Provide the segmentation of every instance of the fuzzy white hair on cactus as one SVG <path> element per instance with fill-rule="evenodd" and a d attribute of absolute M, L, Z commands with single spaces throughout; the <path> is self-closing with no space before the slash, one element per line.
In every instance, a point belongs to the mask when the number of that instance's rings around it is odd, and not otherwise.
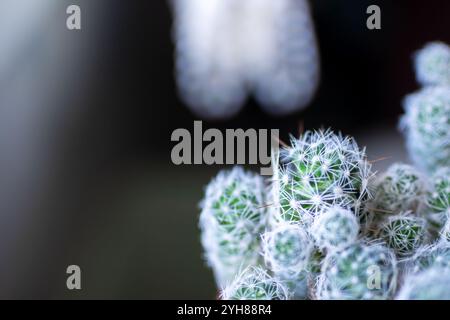
<path fill-rule="evenodd" d="M 400 127 L 404 133 L 408 150 L 411 158 L 418 167 L 430 173 L 432 173 L 441 167 L 450 166 L 450 86 L 439 86 L 437 87 L 426 87 L 415 93 L 407 96 L 404 101 L 405 114 L 401 117 Z"/>
<path fill-rule="evenodd" d="M 323 263 L 322 272 L 317 281 L 317 290 L 316 294 L 319 299 L 341 300 L 345 299 L 358 300 L 387 299 L 391 297 L 395 291 L 397 279 L 397 262 L 394 253 L 389 249 L 379 244 L 370 244 L 356 243 L 340 251 L 334 251 L 327 255 Z"/>
<path fill-rule="evenodd" d="M 312 20 L 307 0 L 207 0 L 173 0 L 175 21 L 174 30 L 174 38 L 176 46 L 176 69 L 178 86 L 182 97 L 191 109 L 200 116 L 211 118 L 222 118 L 231 117 L 239 111 L 248 94 L 252 93 L 267 111 L 274 114 L 284 114 L 301 109 L 309 103 L 315 93 L 319 79 L 319 57 Z"/>
<path fill-rule="evenodd" d="M 401 288 L 395 300 L 450 300 L 450 273 L 445 269 L 438 266 L 434 266 L 419 273 L 406 275 Z"/>
<path fill-rule="evenodd" d="M 276 204 L 279 208 L 277 220 L 303 224 L 307 226 L 311 225 L 315 217 L 336 205 L 351 210 L 358 217 L 360 216 L 362 204 L 370 198 L 369 182 L 372 178 L 371 167 L 366 158 L 365 150 L 359 148 L 353 138 L 334 133 L 330 130 L 324 131 L 307 131 L 298 139 L 292 139 L 290 147 L 282 150 L 277 174 L 278 179 L 275 181 L 279 194 Z"/>
<path fill-rule="evenodd" d="M 322 249 L 335 250 L 343 249 L 356 241 L 360 230 L 359 222 L 356 216 L 350 211 L 337 206 L 336 206 L 329 209 L 315 220 L 311 228 L 311 233 L 317 246 Z"/>
<path fill-rule="evenodd" d="M 290 278 L 295 278 L 306 269 L 313 248 L 313 244 L 304 229 L 298 225 L 282 223 L 273 230 L 262 235 L 262 253 L 267 266 L 276 274 L 282 274 Z"/>
<path fill-rule="evenodd" d="M 259 257 L 260 235 L 264 229 L 266 221 L 266 212 L 264 208 L 264 185 L 263 178 L 251 172 L 245 172 L 241 167 L 234 167 L 231 171 L 223 170 L 210 183 L 206 188 L 204 200 L 201 204 L 202 210 L 200 216 L 200 227 L 202 235 L 202 244 L 204 248 L 206 260 L 213 269 L 218 285 L 222 286 L 233 278 L 239 269 L 256 263 Z"/>
<path fill-rule="evenodd" d="M 265 270 L 261 267 L 257 266 L 258 267 L 249 267 L 238 273 L 234 280 L 221 291 L 221 298 L 224 300 L 287 300 L 291 297 L 288 289 L 283 282 L 272 276 Z"/>
<path fill-rule="evenodd" d="M 424 86 L 431 85 L 450 85 L 450 47 L 446 44 L 442 42 L 436 41 L 427 44 L 415 54 L 415 63 L 416 77 L 419 83 Z"/>
<path fill-rule="evenodd" d="M 408 212 L 397 215 L 388 217 L 386 221 L 381 226 L 379 233 L 380 238 L 386 242 L 387 246 L 394 250 L 399 256 L 407 256 L 415 253 L 417 249 L 421 247 L 426 239 L 427 233 L 426 228 L 427 224 L 424 218 L 415 216 L 409 212 Z"/>

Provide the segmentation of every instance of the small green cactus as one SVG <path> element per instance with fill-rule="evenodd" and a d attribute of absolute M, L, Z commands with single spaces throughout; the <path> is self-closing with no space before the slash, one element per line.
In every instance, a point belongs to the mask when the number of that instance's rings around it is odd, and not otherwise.
<path fill-rule="evenodd" d="M 416 274 L 411 274 L 406 277 L 403 282 L 404 283 L 396 299 L 399 300 L 450 300 L 450 273 L 445 269 L 438 267 L 433 267 Z"/>
<path fill-rule="evenodd" d="M 411 214 L 401 214 L 394 216 L 390 216 L 381 227 L 380 232 L 380 238 L 386 242 L 387 246 L 394 250 L 399 256 L 405 256 L 413 254 L 424 243 L 426 236 L 426 220 L 420 217 L 416 217 Z"/>
<path fill-rule="evenodd" d="M 285 300 L 289 299 L 290 295 L 289 291 L 283 282 L 274 277 L 270 276 L 267 271 L 260 267 L 248 267 L 236 276 L 236 278 L 222 291 L 221 295 L 224 300 Z"/>
<path fill-rule="evenodd" d="M 379 244 L 374 244 L 368 245 L 361 243 L 356 243 L 341 251 L 334 251 L 326 256 L 322 269 L 322 273 L 319 278 L 317 288 L 317 297 L 320 299 L 336 299 L 340 300 L 345 299 L 389 299 L 393 294 L 396 286 L 397 276 L 397 263 L 394 253 L 389 249 Z"/>
<path fill-rule="evenodd" d="M 426 188 L 426 183 L 420 172 L 410 165 L 397 163 L 390 166 L 386 172 L 376 179 L 375 185 L 374 198 L 370 205 L 371 208 L 374 212 L 375 220 L 378 221 L 387 215 L 393 215 L 410 210 L 416 212 L 420 211 L 425 202 Z"/>
<path fill-rule="evenodd" d="M 450 47 L 442 42 L 432 42 L 427 44 L 427 45 L 415 54 L 415 62 L 416 76 L 419 83 L 423 85 L 450 85 Z"/>
<path fill-rule="evenodd" d="M 404 103 L 405 113 L 401 120 L 400 125 L 406 136 L 407 146 L 409 152 L 412 159 L 417 166 L 431 173 L 435 171 L 440 167 L 450 167 L 450 86 L 442 86 L 438 87 L 426 87 L 414 94 L 407 96 Z"/>
<path fill-rule="evenodd" d="M 316 245 L 323 250 L 337 250 L 345 248 L 357 240 L 360 231 L 360 227 L 357 217 L 350 211 L 336 206 L 331 208 L 317 218 L 314 222 L 311 228 L 311 233 L 315 240 Z"/>
<path fill-rule="evenodd" d="M 202 232 L 202 241 L 207 261 L 214 271 L 217 282 L 221 287 L 233 278 L 239 269 L 256 263 L 259 257 L 260 235 L 265 226 L 266 216 L 264 205 L 264 185 L 262 177 L 246 171 L 239 167 L 235 167 L 232 171 L 223 171 L 207 186 L 204 199 L 201 205 L 202 209 L 200 217 L 200 228 Z"/>
<path fill-rule="evenodd" d="M 329 130 L 325 131 L 307 131 L 298 139 L 292 139 L 292 146 L 283 150 L 281 154 L 280 165 L 276 174 L 276 188 L 279 192 L 278 202 L 279 208 L 277 220 L 303 224 L 308 227 L 316 217 L 327 209 L 337 205 L 350 210 L 358 216 L 362 205 L 369 197 L 368 183 L 371 176 L 370 165 L 366 160 L 365 151 L 360 149 L 351 137 L 343 137 Z"/>

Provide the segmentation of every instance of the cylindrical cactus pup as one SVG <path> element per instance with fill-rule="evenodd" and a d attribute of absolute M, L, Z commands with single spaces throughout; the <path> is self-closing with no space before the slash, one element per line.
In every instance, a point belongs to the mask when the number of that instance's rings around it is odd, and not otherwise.
<path fill-rule="evenodd" d="M 450 244 L 443 242 L 441 242 L 436 244 L 425 246 L 419 249 L 415 255 L 409 260 L 409 268 L 414 272 L 418 272 L 426 269 L 432 266 L 438 266 L 444 268 L 450 273 Z"/>
<path fill-rule="evenodd" d="M 311 233 L 314 239 L 316 244 L 320 249 L 335 250 L 343 249 L 356 241 L 360 230 L 358 220 L 354 214 L 350 211 L 336 206 L 329 209 L 318 217 L 314 222 L 311 229 Z"/>
<path fill-rule="evenodd" d="M 401 214 L 399 215 L 389 217 L 382 225 L 379 234 L 381 238 L 386 242 L 387 246 L 394 250 L 397 255 L 402 256 L 407 256 L 413 254 L 423 243 L 426 237 L 426 223 L 425 219 L 407 214 Z"/>
<path fill-rule="evenodd" d="M 370 165 L 366 160 L 365 151 L 359 148 L 353 138 L 334 134 L 331 130 L 325 131 L 307 131 L 298 139 L 293 139 L 291 147 L 282 150 L 279 168 L 276 182 L 279 193 L 279 220 L 302 224 L 309 227 L 316 216 L 335 205 L 352 210 L 358 217 L 362 205 L 369 197 L 368 184 L 371 176 Z"/>
<path fill-rule="evenodd" d="M 263 255 L 267 266 L 276 274 L 282 274 L 291 278 L 295 278 L 306 269 L 313 247 L 313 245 L 307 234 L 301 226 L 293 224 L 282 223 L 273 230 L 264 234 L 262 243 Z"/>
<path fill-rule="evenodd" d="M 429 213 L 429 217 L 433 222 L 435 226 L 441 227 L 450 217 L 450 167 L 444 167 L 436 171 L 436 172 L 432 177 L 431 181 L 433 185 L 432 191 L 428 192 L 427 203 L 430 211 Z"/>
<path fill-rule="evenodd" d="M 359 300 L 386 299 L 390 298 L 395 290 L 397 278 L 397 267 L 395 255 L 391 250 L 379 244 L 366 245 L 361 243 L 357 243 L 341 251 L 336 251 L 332 252 L 326 256 L 318 282 L 317 291 L 317 297 L 320 299 L 355 299 Z"/>
<path fill-rule="evenodd" d="M 271 276 L 261 267 L 249 267 L 237 275 L 235 279 L 222 291 L 222 300 L 289 300 L 290 294 L 284 283 L 276 278 Z"/>
<path fill-rule="evenodd" d="M 395 215 L 407 211 L 419 212 L 425 203 L 426 187 L 426 183 L 420 172 L 410 165 L 397 163 L 390 166 L 387 171 L 378 178 L 375 183 L 374 199 L 371 201 L 370 208 L 374 211 L 375 221 L 378 222 L 387 215 Z"/>
<path fill-rule="evenodd" d="M 261 177 L 245 171 L 238 166 L 229 171 L 222 171 L 210 183 L 206 188 L 205 197 L 201 205 L 200 226 L 202 234 L 202 243 L 205 251 L 205 255 L 208 263 L 213 269 L 218 285 L 222 286 L 231 281 L 239 270 L 258 261 L 260 248 L 260 235 L 263 231 L 265 225 L 266 217 L 264 206 L 264 183 Z"/>
<path fill-rule="evenodd" d="M 426 87 L 416 93 L 407 96 L 404 102 L 405 113 L 402 118 L 400 123 L 401 127 L 405 133 L 406 141 L 408 150 L 412 159 L 417 166 L 429 172 L 435 172 L 439 167 L 450 166 L 450 86 L 441 86 L 439 87 Z"/>
<path fill-rule="evenodd" d="M 396 298 L 398 300 L 450 300 L 450 273 L 446 269 L 438 267 L 433 267 L 416 274 L 410 274 L 404 279 L 404 283 Z"/>
<path fill-rule="evenodd" d="M 415 63 L 416 75 L 418 82 L 422 85 L 450 85 L 450 47 L 442 42 L 430 42 L 423 48 L 416 53 L 415 58 Z"/>

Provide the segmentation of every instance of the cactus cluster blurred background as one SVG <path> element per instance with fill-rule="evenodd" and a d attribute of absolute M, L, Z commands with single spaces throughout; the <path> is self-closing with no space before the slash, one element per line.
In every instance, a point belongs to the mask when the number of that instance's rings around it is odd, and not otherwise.
<path fill-rule="evenodd" d="M 174 36 L 173 1 L 70 0 L 2 0 L 0 7 L 0 298 L 217 298 L 217 283 L 204 263 L 202 241 L 198 225 L 199 201 L 204 195 L 204 186 L 224 168 L 219 166 L 175 166 L 170 162 L 171 134 L 176 127 L 190 130 L 199 116 L 190 110 L 178 90 Z M 344 144 L 355 159 L 367 158 L 372 172 L 379 171 L 383 180 L 377 190 L 371 192 L 377 213 L 394 210 L 406 215 L 382 220 L 381 227 L 373 231 L 386 239 L 382 247 L 362 248 L 356 245 L 348 252 L 349 262 L 355 257 L 385 260 L 386 276 L 382 281 L 384 292 L 391 294 L 392 277 L 398 277 L 390 257 L 393 250 L 397 262 L 415 251 L 417 270 L 408 275 L 414 279 L 423 271 L 429 273 L 397 295 L 408 297 L 420 296 L 424 285 L 443 272 L 430 266 L 447 254 L 439 247 L 426 248 L 430 237 L 449 237 L 450 223 L 441 228 L 443 212 L 448 203 L 441 195 L 448 187 L 448 175 L 430 171 L 449 160 L 440 143 L 448 132 L 440 121 L 449 94 L 429 86 L 447 79 L 441 71 L 442 44 L 436 44 L 414 57 L 415 52 L 431 41 L 450 43 L 449 2 L 445 0 L 349 1 L 311 0 L 310 5 L 320 57 L 320 84 L 307 108 L 284 116 L 275 116 L 263 110 L 253 95 L 243 102 L 240 111 L 227 120 L 204 120 L 203 128 L 279 128 L 282 141 L 289 142 L 290 133 L 298 138 L 298 124 L 302 121 L 305 131 L 329 127 L 355 138 L 357 146 L 352 141 L 334 140 L 339 147 Z M 352 243 L 363 231 L 355 232 L 355 224 L 369 233 L 376 220 L 361 204 L 367 202 L 364 181 L 369 175 L 368 168 L 352 162 L 349 178 L 340 180 L 332 176 L 328 180 L 342 189 L 343 198 L 327 198 L 331 214 L 307 221 L 316 229 L 318 247 L 341 247 L 342 241 Z M 299 250 L 309 237 L 292 226 L 280 225 L 262 238 L 267 250 L 257 257 L 249 255 L 248 260 L 266 258 L 271 270 L 253 269 L 267 294 L 284 297 L 293 289 L 299 296 L 308 286 L 308 279 L 289 283 L 289 292 L 285 291 L 285 282 L 272 281 L 272 272 L 281 272 L 285 278 L 291 278 L 305 263 L 305 253 L 314 257 L 307 266 L 311 273 L 318 272 L 322 254 L 315 246 Z M 288 186 L 282 186 L 285 198 L 277 219 L 299 219 L 289 205 L 316 206 L 303 195 L 315 190 L 312 184 L 305 184 L 300 196 Z M 82 8 L 82 31 L 69 31 L 66 27 L 66 7 L 76 3 Z M 68 291 L 66 287 L 66 267 L 72 264 L 80 265 L 82 272 L 82 291 Z M 243 251 L 242 244 L 254 245 L 252 235 L 224 254 L 212 242 L 210 250 L 216 250 L 211 266 L 218 261 L 233 262 L 232 252 Z M 367 6 L 378 4 L 382 12 L 382 30 L 366 29 Z M 346 275 L 348 262 L 329 259 L 331 275 Z M 243 288 L 236 295 L 243 297 L 255 288 L 253 280 L 243 275 L 239 280 Z M 432 210 L 428 220 L 408 212 L 416 213 L 424 198 Z M 259 226 L 269 223 L 263 215 L 247 212 L 248 221 Z M 252 189 L 245 202 L 259 209 L 261 197 Z M 334 295 L 329 281 L 320 281 L 323 296 Z M 357 219 L 339 206 L 347 203 L 358 209 Z M 217 282 L 227 278 L 227 270 L 214 269 Z M 257 177 L 235 172 L 237 177 L 259 184 Z M 272 248 L 277 241 L 285 243 L 281 256 Z M 422 185 L 423 173 L 435 192 Z M 365 295 L 357 285 L 351 294 Z M 425 226 L 432 234 L 420 239 Z M 397 202 L 391 199 L 393 193 L 406 201 Z M 398 129 L 398 119 L 403 114 L 401 127 L 404 137 Z M 391 167 L 396 161 L 415 166 L 404 165 Z M 413 63 L 418 63 L 416 83 Z M 327 231 L 337 229 L 349 230 L 343 233 Z M 330 166 L 337 159 L 330 153 Z M 434 107 L 420 108 L 431 101 Z M 227 297 L 234 293 L 229 290 L 223 293 Z M 427 155 L 425 147 L 435 150 Z M 421 91 L 404 99 L 406 94 Z M 241 231 L 249 225 L 240 225 Z"/>

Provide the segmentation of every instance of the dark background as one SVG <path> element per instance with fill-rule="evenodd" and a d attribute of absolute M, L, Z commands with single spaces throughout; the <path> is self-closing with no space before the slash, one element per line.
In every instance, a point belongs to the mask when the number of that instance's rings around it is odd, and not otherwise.
<path fill-rule="evenodd" d="M 13 60 L 14 67 L 0 78 L 0 107 L 17 104 L 17 110 L 26 106 L 40 117 L 26 112 L 21 116 L 37 123 L 35 130 L 20 138 L 27 142 L 38 133 L 39 139 L 23 146 L 29 162 L 10 160 L 2 163 L 4 181 L 13 181 L 2 189 L 0 222 L 0 298 L 87 298 L 214 299 L 216 292 L 211 272 L 203 264 L 197 222 L 203 187 L 221 167 L 171 165 L 171 132 L 178 127 L 192 130 L 195 117 L 183 104 L 177 94 L 173 70 L 172 17 L 169 2 L 130 0 L 54 1 L 49 14 L 30 30 L 31 37 L 19 48 L 26 60 Z M 291 133 L 296 135 L 299 121 L 307 128 L 329 127 L 353 135 L 369 147 L 369 157 L 387 156 L 394 160 L 404 160 L 403 141 L 396 129 L 403 95 L 417 89 L 412 64 L 412 53 L 429 41 L 438 40 L 450 43 L 450 2 L 445 0 L 348 1 L 314 0 L 312 6 L 321 55 L 322 70 L 320 87 L 313 102 L 305 111 L 279 118 L 265 114 L 251 99 L 236 117 L 226 121 L 204 122 L 204 128 L 280 128 L 283 140 Z M 68 31 L 65 27 L 65 8 L 72 3 L 82 6 L 82 31 Z M 76 264 L 82 268 L 82 291 L 72 293 L 66 289 L 66 266 Z M 382 29 L 371 31 L 366 28 L 366 8 L 372 4 L 380 5 L 382 14 Z M 27 122 L 19 122 L 5 139 L 14 145 Z M 24 86 L 19 74 L 30 82 Z M 0 35 L 14 31 L 2 30 Z"/>

